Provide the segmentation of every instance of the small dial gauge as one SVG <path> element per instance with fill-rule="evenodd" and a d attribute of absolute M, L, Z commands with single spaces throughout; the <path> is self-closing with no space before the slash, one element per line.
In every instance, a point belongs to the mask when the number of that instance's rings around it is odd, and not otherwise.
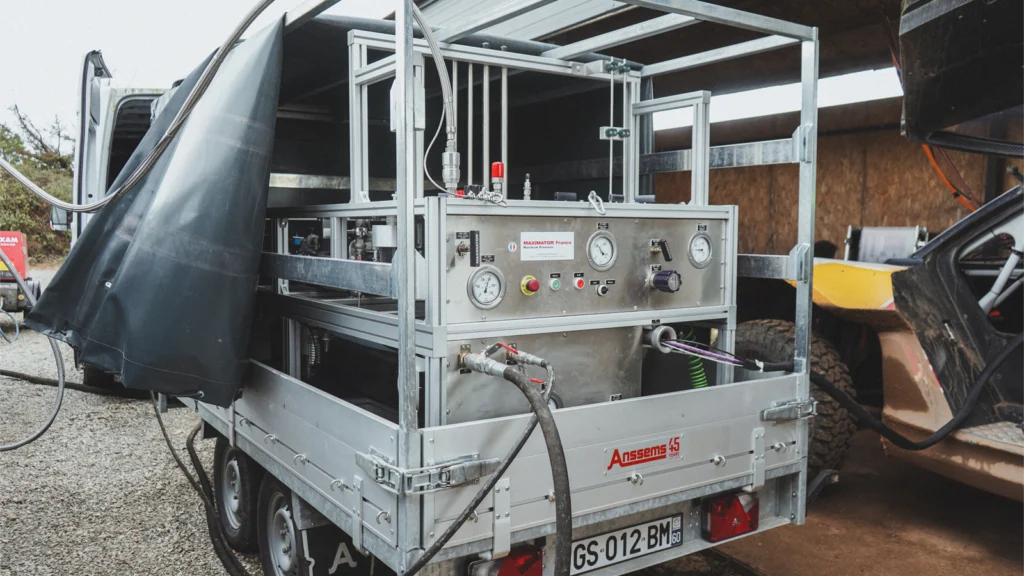
<path fill-rule="evenodd" d="M 605 230 L 599 230 L 592 235 L 589 240 L 587 246 L 587 255 L 589 263 L 595 270 L 602 271 L 609 270 L 615 263 L 617 256 L 617 248 L 614 236 L 609 232 Z"/>
<path fill-rule="evenodd" d="M 505 295 L 505 280 L 500 270 L 492 266 L 481 266 L 470 277 L 467 285 L 469 298 L 475 306 L 482 309 L 489 309 L 497 306 Z"/>
<path fill-rule="evenodd" d="M 689 259 L 692 265 L 698 268 L 706 267 L 711 262 L 712 252 L 712 245 L 710 237 L 704 233 L 698 233 L 691 238 L 689 246 Z"/>

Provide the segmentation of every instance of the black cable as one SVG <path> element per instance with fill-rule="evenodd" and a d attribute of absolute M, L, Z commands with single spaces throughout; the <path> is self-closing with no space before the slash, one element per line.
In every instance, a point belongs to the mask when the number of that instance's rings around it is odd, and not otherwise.
<path fill-rule="evenodd" d="M 219 546 L 221 550 L 218 555 L 225 569 L 233 576 L 249 576 L 247 571 L 234 553 L 227 541 L 227 537 L 220 522 L 213 502 L 215 500 L 209 478 L 202 465 L 194 446 L 195 439 L 202 426 L 202 422 L 198 422 L 186 439 L 186 448 L 193 466 L 196 471 L 200 485 L 205 496 L 204 501 L 211 540 L 215 547 Z"/>
<path fill-rule="evenodd" d="M 65 368 L 61 351 L 53 337 L 48 337 L 48 341 L 54 358 L 58 377 L 56 383 L 57 390 L 49 418 L 35 431 L 23 439 L 10 443 L 0 444 L 0 453 L 14 450 L 33 442 L 43 435 L 53 424 L 60 411 L 63 401 L 65 389 Z M 29 306 L 35 306 L 36 300 L 34 293 L 27 284 L 11 261 L 10 257 L 2 250 L 0 250 L 0 260 L 13 277 L 19 288 L 25 296 Z"/>
<path fill-rule="evenodd" d="M 215 553 L 230 576 L 250 576 L 226 543 L 212 500 L 189 471 L 175 450 L 167 432 L 158 407 L 155 393 L 151 393 L 154 411 L 164 440 L 177 466 L 200 497 L 203 503 L 211 541 Z M 200 474 L 200 480 L 205 476 L 194 450 L 193 442 L 196 435 L 201 428 L 203 422 L 199 422 L 190 434 L 187 445 L 192 462 Z M 209 489 L 208 480 L 205 488 Z"/>
<path fill-rule="evenodd" d="M 124 388 L 112 389 L 86 385 L 75 382 L 65 382 L 64 387 L 68 389 L 97 395 L 123 397 L 138 399 L 147 399 L 151 396 L 148 392 Z M 55 387 L 59 385 L 58 380 L 49 378 L 35 376 L 19 372 L 0 369 L 0 376 L 21 380 L 28 383 Z"/>
<path fill-rule="evenodd" d="M 495 486 L 522 449 L 541 419 L 540 412 L 546 413 L 546 418 L 550 420 L 549 427 L 554 427 L 554 422 L 547 404 L 546 399 L 524 373 L 520 372 L 516 366 L 508 366 L 503 374 L 504 378 L 517 385 L 526 395 L 534 412 L 525 428 L 511 449 L 488 480 L 451 524 L 420 556 L 401 576 L 412 576 L 424 567 L 438 553 L 473 514 L 487 496 L 491 494 Z M 568 479 L 564 456 L 556 429 L 553 430 L 557 449 L 552 451 L 549 443 L 549 456 L 552 460 L 552 471 L 556 481 L 556 528 L 560 534 L 566 527 L 566 521 L 559 521 L 563 506 L 568 519 L 568 534 L 564 554 L 558 554 L 564 557 L 564 572 L 558 572 L 559 563 L 557 559 L 555 576 L 568 576 L 569 571 L 571 540 L 571 512 L 569 505 Z M 558 492 L 560 481 L 554 464 L 556 450 L 561 462 L 560 467 L 566 471 L 564 478 L 564 492 Z M 545 389 L 545 394 L 550 394 L 554 384 L 552 375 Z M 535 405 L 530 392 L 534 393 L 540 399 L 539 403 L 540 411 Z M 542 423 L 542 431 L 547 442 L 549 434 Z M 543 366 L 551 370 L 545 361 Z M 516 380 L 510 380 L 510 372 Z M 498 348 L 496 344 L 491 353 Z M 565 495 L 561 498 L 557 497 L 561 494 Z M 559 546 L 558 552 L 563 552 Z"/>
<path fill-rule="evenodd" d="M 985 385 L 999 368 L 1009 357 L 1013 351 L 1024 343 L 1024 334 L 1018 334 L 988 363 L 969 390 L 964 403 L 953 418 L 928 438 L 920 441 L 914 441 L 898 433 L 873 416 L 854 399 L 837 388 L 823 375 L 812 371 L 810 375 L 811 382 L 834 399 L 860 422 L 889 440 L 898 447 L 906 450 L 917 451 L 929 448 L 940 442 L 963 423 L 974 409 Z M 746 361 L 748 368 L 767 372 L 782 371 L 792 372 L 794 368 L 793 362 L 761 363 Z"/>
<path fill-rule="evenodd" d="M 526 397 L 539 421 L 546 445 L 549 458 L 554 487 L 555 503 L 556 546 L 554 576 L 568 576 L 570 572 L 572 539 L 572 521 L 570 485 L 568 475 L 568 468 L 558 430 L 553 416 L 542 394 L 525 373 L 518 370 L 517 366 L 510 366 L 505 369 L 504 378 L 518 387 Z"/>

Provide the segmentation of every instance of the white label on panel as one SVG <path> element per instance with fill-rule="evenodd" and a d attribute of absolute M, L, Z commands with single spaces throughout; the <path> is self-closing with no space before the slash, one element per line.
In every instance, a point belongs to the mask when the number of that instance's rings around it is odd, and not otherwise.
<path fill-rule="evenodd" d="M 529 261 L 574 260 L 574 232 L 521 232 L 520 247 L 521 261 Z"/>

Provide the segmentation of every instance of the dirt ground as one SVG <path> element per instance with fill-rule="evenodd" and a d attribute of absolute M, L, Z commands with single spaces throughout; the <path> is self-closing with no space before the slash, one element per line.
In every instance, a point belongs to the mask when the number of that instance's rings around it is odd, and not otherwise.
<path fill-rule="evenodd" d="M 877 434 L 863 430 L 857 436 L 839 483 L 828 487 L 811 507 L 805 526 L 788 526 L 724 545 L 718 549 L 766 576 L 797 576 L 827 574 L 837 576 L 869 575 L 986 576 L 1020 576 L 1024 571 L 1024 509 L 1021 504 L 949 480 L 884 455 Z"/>

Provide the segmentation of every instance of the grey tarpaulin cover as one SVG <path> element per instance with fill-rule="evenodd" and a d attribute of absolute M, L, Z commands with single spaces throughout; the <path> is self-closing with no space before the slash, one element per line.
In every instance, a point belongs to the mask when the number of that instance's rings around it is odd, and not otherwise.
<path fill-rule="evenodd" d="M 254 309 L 281 72 L 284 24 L 280 21 L 233 48 L 175 140 L 138 186 L 96 214 L 26 320 L 28 327 L 67 342 L 78 351 L 80 361 L 120 376 L 125 387 L 161 392 L 169 395 L 201 397 L 202 401 L 226 407 L 237 394 L 247 367 L 246 352 Z M 183 81 L 110 188 L 115 190 L 140 163 L 163 135 L 205 66 L 205 62 Z"/>

